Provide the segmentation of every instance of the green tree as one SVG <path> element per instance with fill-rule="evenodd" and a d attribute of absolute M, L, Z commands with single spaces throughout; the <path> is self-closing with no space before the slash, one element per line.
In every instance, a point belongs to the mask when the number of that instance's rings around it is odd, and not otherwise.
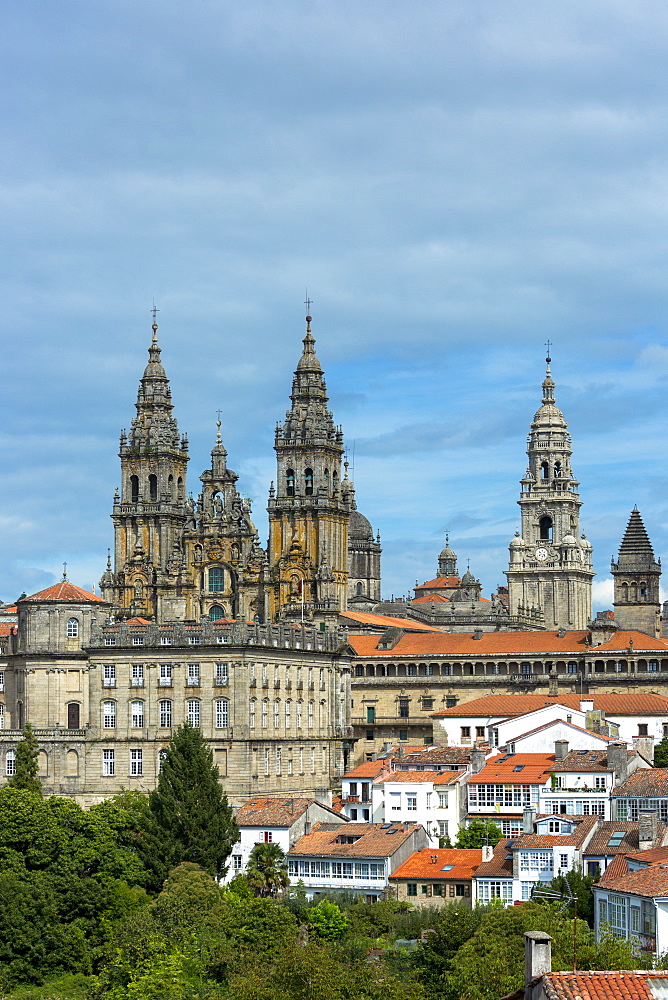
<path fill-rule="evenodd" d="M 342 939 L 349 926 L 349 921 L 339 907 L 334 903 L 325 898 L 320 901 L 317 905 L 308 911 L 307 922 L 309 933 L 318 939 L 332 941 Z"/>
<path fill-rule="evenodd" d="M 149 794 L 144 838 L 141 842 L 144 861 L 150 873 L 150 887 L 159 890 L 168 872 L 183 862 L 197 863 L 213 877 L 220 878 L 226 873 L 226 861 L 239 834 L 231 808 L 220 784 L 218 769 L 213 763 L 211 750 L 205 743 L 199 730 L 185 724 L 177 729 L 164 753 L 162 768 L 156 788 Z"/>
<path fill-rule="evenodd" d="M 38 756 L 39 752 L 39 745 L 31 724 L 26 722 L 21 741 L 17 745 L 15 753 L 15 771 L 8 781 L 6 786 L 30 791 L 41 795 L 43 790 L 38 776 L 39 766 Z"/>
<path fill-rule="evenodd" d="M 279 892 L 290 884 L 285 854 L 279 844 L 273 843 L 259 843 L 254 846 L 250 854 L 246 870 L 246 877 L 248 884 L 259 897 L 276 897 Z"/>
<path fill-rule="evenodd" d="M 485 845 L 495 846 L 502 837 L 501 827 L 493 820 L 485 820 L 474 818 L 468 826 L 460 828 L 455 846 L 456 848 L 467 849 L 479 848 Z"/>
<path fill-rule="evenodd" d="M 544 887 L 549 890 L 559 893 L 566 898 L 574 895 L 577 899 L 577 912 L 578 918 L 586 920 L 590 927 L 594 927 L 594 899 L 592 887 L 599 879 L 595 876 L 583 876 L 579 870 L 572 870 L 557 876 Z M 573 912 L 571 907 L 569 913 Z"/>
<path fill-rule="evenodd" d="M 473 909 L 462 901 L 457 901 L 441 909 L 432 925 L 431 933 L 427 935 L 413 955 L 414 966 L 429 996 L 440 997 L 445 994 L 447 976 L 452 971 L 452 962 L 460 947 L 473 936 L 488 908 L 479 906 Z"/>
<path fill-rule="evenodd" d="M 668 736 L 665 736 L 654 748 L 654 767 L 661 768 L 668 768 Z"/>

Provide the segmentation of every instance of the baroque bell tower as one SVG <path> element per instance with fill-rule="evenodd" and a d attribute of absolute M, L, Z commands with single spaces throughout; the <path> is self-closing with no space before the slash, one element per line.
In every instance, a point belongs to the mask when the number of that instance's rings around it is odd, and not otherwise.
<path fill-rule="evenodd" d="M 136 407 L 129 434 L 122 430 L 120 437 L 121 490 L 115 494 L 112 517 L 114 524 L 114 557 L 113 570 L 110 561 L 100 583 L 104 599 L 113 603 L 115 612 L 123 617 L 137 616 L 175 619 L 185 617 L 188 585 L 182 545 L 182 536 L 187 514 L 186 503 L 186 472 L 189 455 L 187 437 L 179 435 L 177 421 L 172 415 L 171 389 L 161 361 L 154 310 L 149 360 L 139 385 Z"/>
<path fill-rule="evenodd" d="M 315 341 L 311 332 L 311 316 L 306 316 L 307 327 L 302 354 L 293 378 L 290 408 L 283 423 L 277 425 L 274 445 L 277 457 L 277 481 L 271 486 L 269 498 L 269 563 L 271 579 L 270 614 L 272 618 L 297 617 L 303 612 L 322 621 L 347 607 L 349 519 L 354 506 L 353 486 L 346 475 L 341 479 L 341 462 L 344 451 L 342 429 L 334 425 L 333 416 L 327 406 L 328 400 L 322 369 L 314 350 Z"/>
<path fill-rule="evenodd" d="M 592 613 L 592 547 L 584 535 L 580 536 L 579 513 L 582 502 L 577 491 L 579 485 L 571 470 L 571 439 L 562 411 L 556 406 L 553 380 L 550 369 L 551 359 L 548 355 L 541 405 L 534 416 L 527 442 L 528 467 L 522 480 L 519 504 L 521 512 L 521 530 L 510 543 L 510 563 L 507 573 L 511 614 L 521 614 L 532 608 L 543 610 L 546 628 L 584 629 L 589 625 Z"/>

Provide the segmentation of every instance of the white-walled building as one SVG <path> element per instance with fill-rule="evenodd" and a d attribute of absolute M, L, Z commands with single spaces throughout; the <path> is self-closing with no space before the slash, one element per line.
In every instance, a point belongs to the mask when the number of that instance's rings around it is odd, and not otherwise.
<path fill-rule="evenodd" d="M 439 838 L 449 836 L 453 841 L 458 833 L 465 794 L 466 770 L 456 771 L 394 771 L 390 774 L 379 777 L 372 786 L 373 814 L 380 822 L 418 822 L 424 827 L 430 838 L 429 847 L 439 848 Z"/>
<path fill-rule="evenodd" d="M 620 856 L 611 863 L 603 874 L 598 884 L 593 886 L 595 905 L 595 932 L 598 939 L 610 929 L 615 936 L 635 942 L 641 951 L 658 956 L 668 951 L 668 848 L 662 847 L 632 855 Z"/>

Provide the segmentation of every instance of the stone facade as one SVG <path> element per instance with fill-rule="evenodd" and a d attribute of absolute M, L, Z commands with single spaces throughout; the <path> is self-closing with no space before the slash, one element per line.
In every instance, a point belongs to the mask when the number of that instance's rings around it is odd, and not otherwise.
<path fill-rule="evenodd" d="M 611 570 L 614 581 L 614 607 L 615 621 L 620 628 L 638 630 L 658 637 L 661 633 L 661 617 L 660 588 L 661 562 L 655 559 L 652 547 L 639 511 L 635 507 L 631 514 L 620 548 L 617 562 L 612 561 Z"/>
<path fill-rule="evenodd" d="M 592 547 L 584 536 L 580 537 L 578 483 L 571 470 L 571 440 L 563 414 L 555 404 L 554 386 L 548 357 L 541 404 L 532 421 L 527 447 L 528 467 L 522 480 L 519 504 L 521 512 L 521 530 L 510 543 L 510 564 L 507 572 L 510 612 L 516 615 L 521 608 L 542 608 L 546 628 L 585 628 L 592 617 Z"/>

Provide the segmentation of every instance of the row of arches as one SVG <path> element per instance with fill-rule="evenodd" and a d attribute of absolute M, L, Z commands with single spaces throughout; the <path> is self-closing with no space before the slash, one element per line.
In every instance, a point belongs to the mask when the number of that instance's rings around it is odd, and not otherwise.
<path fill-rule="evenodd" d="M 285 481 L 286 495 L 289 497 L 296 497 L 298 488 L 296 478 L 295 470 L 291 468 L 286 470 Z M 323 485 L 327 494 L 331 491 L 336 490 L 338 485 L 338 473 L 334 471 L 330 474 L 329 468 L 325 468 L 323 472 Z M 314 492 L 314 470 L 309 467 L 304 470 L 303 477 L 303 491 L 305 496 L 311 496 Z"/>
<path fill-rule="evenodd" d="M 354 677 L 391 677 L 480 676 L 515 675 L 548 677 L 554 669 L 558 675 L 566 675 L 610 673 L 651 673 L 668 671 L 668 659 L 639 658 L 635 660 L 625 659 L 583 659 L 535 661 L 462 661 L 419 663 L 399 663 L 356 665 Z"/>
<path fill-rule="evenodd" d="M 185 484 L 182 475 L 176 478 L 171 473 L 167 480 L 167 500 L 171 502 L 185 500 Z M 143 500 L 150 502 L 158 502 L 158 477 L 154 474 L 149 474 L 144 483 Z M 130 498 L 132 503 L 138 503 L 140 498 L 140 477 L 134 473 L 130 478 Z"/>
<path fill-rule="evenodd" d="M 75 750 L 68 750 L 65 755 L 65 775 L 69 777 L 77 777 L 79 774 L 79 753 Z M 42 749 L 38 753 L 38 777 L 43 778 L 48 777 L 50 772 L 48 752 Z M 4 771 L 6 777 L 12 777 L 16 772 L 16 750 L 10 749 L 5 752 L 5 764 Z"/>

